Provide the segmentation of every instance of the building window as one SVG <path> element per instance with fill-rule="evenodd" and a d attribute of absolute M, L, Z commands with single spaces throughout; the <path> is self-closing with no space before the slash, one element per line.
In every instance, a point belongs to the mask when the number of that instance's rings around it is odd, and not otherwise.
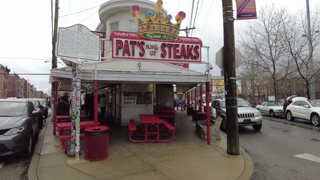
<path fill-rule="evenodd" d="M 110 24 L 111 28 L 111 33 L 115 31 L 116 31 L 120 30 L 118 28 L 118 22 L 114 22 L 116 23 L 112 23 Z"/>
<path fill-rule="evenodd" d="M 136 24 L 134 20 L 130 20 L 129 23 L 129 31 L 132 32 L 137 32 Z"/>

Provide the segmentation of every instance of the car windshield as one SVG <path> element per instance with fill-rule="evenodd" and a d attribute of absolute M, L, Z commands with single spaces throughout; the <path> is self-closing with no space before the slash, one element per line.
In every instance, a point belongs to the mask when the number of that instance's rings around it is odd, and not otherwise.
<path fill-rule="evenodd" d="M 34 107 L 38 107 L 38 101 L 36 100 L 30 100 L 30 102 L 32 102 L 34 106 Z"/>
<path fill-rule="evenodd" d="M 240 107 L 251 107 L 250 103 L 248 101 L 244 100 L 238 100 L 237 102 L 237 106 Z M 222 101 L 221 104 L 221 108 L 226 108 L 226 106 L 225 101 Z"/>
<path fill-rule="evenodd" d="M 278 106 L 280 105 L 276 102 L 268 102 L 268 106 Z"/>
<path fill-rule="evenodd" d="M 23 115 L 27 113 L 27 107 L 25 102 L 0 102 L 0 116 L 4 117 L 9 116 L 19 116 Z"/>
<path fill-rule="evenodd" d="M 46 101 L 44 100 L 39 100 L 40 104 L 43 106 L 47 105 L 46 104 Z"/>
<path fill-rule="evenodd" d="M 308 102 L 312 105 L 310 106 L 316 107 L 320 107 L 320 100 L 316 100 L 314 101 L 310 101 Z"/>

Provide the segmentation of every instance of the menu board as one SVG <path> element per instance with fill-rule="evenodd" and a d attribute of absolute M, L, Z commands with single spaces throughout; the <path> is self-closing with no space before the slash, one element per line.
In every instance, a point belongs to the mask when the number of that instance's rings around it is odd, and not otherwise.
<path fill-rule="evenodd" d="M 152 104 L 152 92 L 123 92 L 123 101 L 122 105 L 137 105 L 148 104 Z"/>

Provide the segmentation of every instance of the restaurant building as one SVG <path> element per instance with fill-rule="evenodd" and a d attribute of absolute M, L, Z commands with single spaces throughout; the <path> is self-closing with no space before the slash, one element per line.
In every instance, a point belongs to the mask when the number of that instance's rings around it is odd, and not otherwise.
<path fill-rule="evenodd" d="M 211 68 L 209 63 L 202 61 L 202 52 L 207 53 L 199 38 L 178 36 L 181 23 L 187 15 L 181 11 L 174 17 L 167 12 L 163 7 L 163 2 L 159 0 L 156 3 L 148 0 L 141 0 L 137 2 L 122 0 L 110 0 L 100 6 L 99 13 L 100 23 L 94 33 L 98 34 L 101 38 L 101 62 L 82 65 L 81 74 L 82 93 L 92 94 L 98 99 L 98 93 L 106 96 L 107 102 L 110 102 L 108 106 L 112 123 L 124 126 L 128 126 L 130 118 L 136 120 L 138 125 L 139 114 L 153 114 L 156 107 L 174 107 L 174 88 L 176 93 L 185 94 L 198 86 L 206 83 L 209 89 L 210 83 L 210 78 L 208 75 Z M 72 70 L 70 66 L 53 70 L 51 72 L 51 82 L 56 82 L 56 88 L 59 87 L 58 91 L 71 91 Z M 191 70 L 187 68 L 189 63 L 197 63 L 207 67 L 207 71 L 202 73 Z M 170 22 L 174 18 L 178 23 Z M 70 62 L 64 60 L 68 65 Z"/>

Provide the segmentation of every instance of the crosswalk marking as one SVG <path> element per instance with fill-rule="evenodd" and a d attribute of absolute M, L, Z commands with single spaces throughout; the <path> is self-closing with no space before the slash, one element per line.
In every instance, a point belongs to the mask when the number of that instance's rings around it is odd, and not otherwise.
<path fill-rule="evenodd" d="M 0 169 L 3 167 L 4 163 L 5 162 L 0 162 Z"/>
<path fill-rule="evenodd" d="M 293 156 L 295 157 L 311 161 L 315 162 L 320 163 L 320 157 L 315 156 L 311 154 L 305 153 L 301 154 L 295 155 Z"/>

